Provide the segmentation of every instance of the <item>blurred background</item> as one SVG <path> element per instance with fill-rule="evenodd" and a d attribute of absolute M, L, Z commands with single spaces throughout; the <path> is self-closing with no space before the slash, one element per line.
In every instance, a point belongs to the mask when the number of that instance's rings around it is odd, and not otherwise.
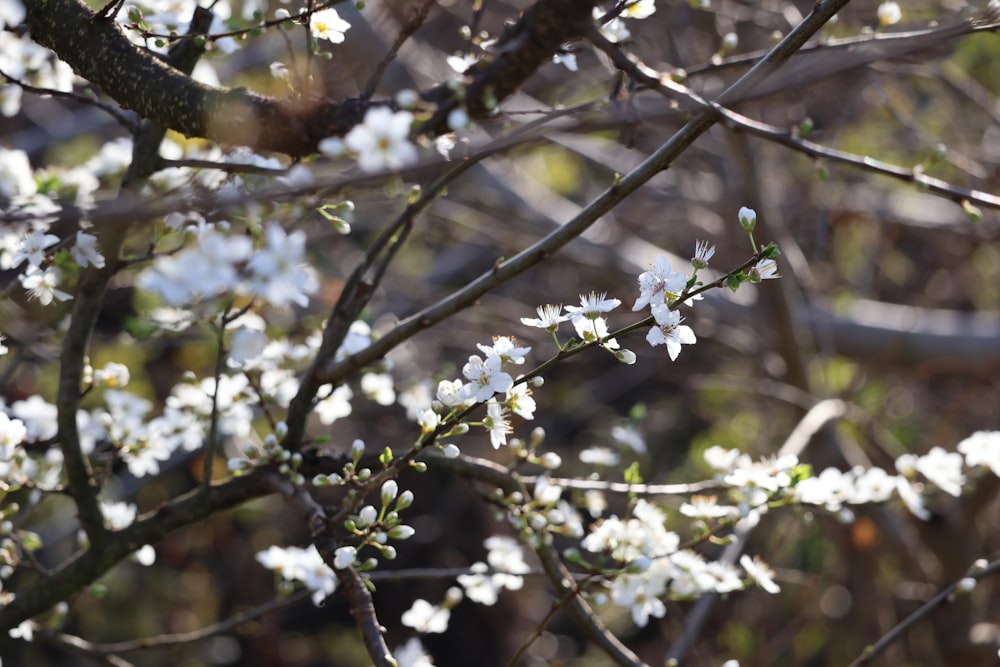
<path fill-rule="evenodd" d="M 823 398 L 843 398 L 853 409 L 812 441 L 802 457 L 817 468 L 875 465 L 894 473 L 895 457 L 954 445 L 976 430 L 997 429 L 1000 400 L 1000 221 L 991 209 L 974 222 L 960 204 L 893 179 L 800 153 L 717 124 L 663 172 L 557 255 L 482 299 L 482 303 L 417 336 L 390 354 L 399 393 L 427 379 L 456 378 L 475 345 L 506 334 L 532 346 L 529 365 L 555 353 L 549 333 L 519 324 L 543 303 L 576 304 L 579 293 L 606 292 L 624 303 L 609 319 L 615 328 L 632 323 L 637 275 L 668 252 L 676 270 L 686 271 L 697 239 L 717 245 L 712 267 L 724 273 L 752 253 L 735 215 L 742 205 L 758 210 L 757 241 L 779 243 L 781 280 L 710 295 L 684 314 L 699 339 L 674 362 L 636 333 L 619 341 L 639 356 L 633 367 L 595 351 L 554 367 L 536 393 L 536 422 L 515 421 L 515 437 L 545 428 L 545 447 L 563 458 L 558 474 L 621 481 L 624 466 L 636 459 L 646 482 L 694 481 L 711 475 L 700 455 L 710 445 L 740 448 L 756 457 L 774 454 L 807 409 Z M 545 135 L 485 160 L 457 182 L 423 215 L 365 315 L 377 332 L 451 293 L 559 226 L 671 136 L 690 116 L 683 106 L 632 84 L 588 44 L 569 44 L 580 71 L 548 63 L 491 119 L 462 134 L 451 161 L 560 107 L 583 107 L 543 126 Z M 732 657 L 749 666 L 842 666 L 982 557 L 995 559 L 1000 548 L 996 477 L 971 478 L 963 498 L 931 497 L 932 520 L 921 523 L 900 506 L 858 510 L 851 524 L 823 512 L 788 509 L 768 514 L 746 548 L 778 570 L 779 596 L 752 589 L 716 604 L 685 665 L 717 665 Z M 876 2 L 855 2 L 821 33 L 820 43 L 879 32 L 945 30 L 861 45 L 809 48 L 735 109 L 753 119 L 791 130 L 813 127 L 807 138 L 827 147 L 921 171 L 960 187 L 996 192 L 1000 167 L 1000 41 L 993 31 L 957 35 L 947 30 L 986 9 L 957 2 L 906 2 L 901 23 L 880 28 Z M 299 516 L 271 497 L 167 537 L 150 568 L 126 561 L 72 603 L 64 630 L 99 643 L 196 630 L 272 599 L 275 582 L 253 556 L 273 544 L 305 546 L 309 536 Z M 698 8 L 682 1 L 658 2 L 651 18 L 628 21 L 627 50 L 660 73 L 686 71 L 685 85 L 711 99 L 750 67 L 747 55 L 769 48 L 810 10 L 813 2 L 726 2 Z M 122 654 L 134 665 L 360 666 L 369 664 L 342 595 L 317 608 L 300 599 L 206 640 Z M 429 472 L 400 479 L 417 497 L 405 520 L 418 530 L 388 569 L 464 567 L 485 557 L 484 538 L 510 531 L 479 485 Z M 294 337 L 321 323 L 366 246 L 406 204 L 398 182 L 335 194 L 355 201 L 351 236 L 340 236 L 307 207 L 264 206 L 260 214 L 309 231 L 311 257 L 324 276 L 315 306 L 283 324 Z M 446 57 L 480 52 L 462 32 L 494 39 L 530 2 L 436 2 L 426 22 L 401 49 L 377 88 L 385 96 L 455 78 Z M 210 337 L 192 333 L 137 346 L 125 328 L 145 303 L 124 279 L 111 293 L 94 342 L 93 365 L 114 359 L 131 366 L 134 388 L 160 404 L 186 372 L 211 376 L 215 350 Z M 437 665 L 504 665 L 549 611 L 553 595 L 540 579 L 486 607 L 465 600 L 453 611 L 449 632 L 422 638 Z M 994 582 L 986 580 L 898 641 L 878 665 L 996 665 L 1000 610 Z M 126 132 L 96 108 L 25 93 L 19 114 L 0 120 L 0 143 L 27 151 L 34 166 L 73 167 Z M 336 7 L 353 28 L 319 66 L 322 95 L 356 96 L 419 2 L 374 2 Z M 253 38 L 231 56 L 217 50 L 206 57 L 220 83 L 285 96 L 288 84 L 270 76 L 271 62 L 301 63 L 304 28 Z M 57 375 L 54 313 L 20 302 L 3 326 L 36 346 L 2 391 L 7 404 L 41 393 L 50 399 Z M 406 447 L 420 432 L 401 407 L 357 400 L 351 418 L 314 428 L 340 450 L 362 437 L 371 452 Z M 660 663 L 682 631 L 691 602 L 668 602 L 667 617 L 636 630 L 626 610 L 604 607 L 601 618 L 649 664 Z M 383 576 L 374 598 L 391 647 L 413 635 L 398 619 L 417 597 L 440 603 L 453 578 Z M 561 613 L 528 651 L 523 665 L 604 665 L 608 661 Z M 203 464 L 195 457 L 173 462 L 168 473 L 122 486 L 142 512 L 196 484 Z M 33 520 L 48 544 L 38 557 L 51 567 L 68 555 L 74 534 L 70 503 L 54 498 Z M 38 641 L 9 664 L 92 664 Z M 598 445 L 619 450 L 621 465 L 597 469 L 578 460 L 579 452 Z M 510 462 L 475 431 L 461 442 L 463 452 Z M 323 160 L 312 166 L 319 177 L 338 175 L 349 163 Z M 229 26 L 247 25 L 251 17 L 233 0 Z M 195 154 L 205 144 L 170 135 L 179 149 Z M 623 444 L 621 428 L 642 438 L 644 453 Z M 108 175 L 97 198 L 114 196 L 115 175 Z M 609 497 L 609 512 L 623 512 L 627 499 Z M 252 7 L 271 17 L 280 3 Z"/>

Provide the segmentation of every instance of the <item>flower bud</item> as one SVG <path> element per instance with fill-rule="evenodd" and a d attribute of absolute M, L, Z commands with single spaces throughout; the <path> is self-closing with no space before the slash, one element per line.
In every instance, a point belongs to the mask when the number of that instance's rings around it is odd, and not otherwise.
<path fill-rule="evenodd" d="M 394 480 L 390 479 L 383 484 L 381 490 L 381 501 L 383 505 L 387 505 L 397 497 L 398 491 L 398 483 Z"/>
<path fill-rule="evenodd" d="M 408 525 L 403 524 L 393 528 L 389 531 L 388 536 L 393 539 L 402 540 L 410 539 L 415 533 L 415 529 Z"/>
<path fill-rule="evenodd" d="M 745 206 L 740 208 L 738 215 L 740 223 L 745 232 L 752 233 L 755 228 L 757 216 L 755 210 Z"/>
<path fill-rule="evenodd" d="M 356 547 L 348 546 L 338 548 L 335 552 L 334 561 L 334 567 L 337 569 L 345 569 L 351 566 L 354 562 L 356 554 Z"/>
<path fill-rule="evenodd" d="M 395 506 L 397 511 L 408 508 L 412 503 L 414 499 L 414 493 L 410 490 L 404 490 L 399 496 Z"/>

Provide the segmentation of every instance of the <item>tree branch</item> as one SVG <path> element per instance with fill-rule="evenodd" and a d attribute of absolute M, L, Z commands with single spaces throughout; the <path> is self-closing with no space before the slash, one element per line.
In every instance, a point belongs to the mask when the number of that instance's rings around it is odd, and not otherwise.
<path fill-rule="evenodd" d="M 102 549 L 89 549 L 78 554 L 62 566 L 52 575 L 19 592 L 10 603 L 0 608 L 0 637 L 6 637 L 7 630 L 55 605 L 94 582 L 124 558 L 146 544 L 154 544 L 173 531 L 200 521 L 218 512 L 236 507 L 249 500 L 270 494 L 273 488 L 264 482 L 262 474 L 254 473 L 246 476 L 232 479 L 204 493 L 200 487 L 161 506 L 121 531 L 108 533 Z"/>
<path fill-rule="evenodd" d="M 124 107 L 131 108 L 145 118 L 190 137 L 203 137 L 222 144 L 246 146 L 258 151 L 278 151 L 295 157 L 314 153 L 319 140 L 329 136 L 342 136 L 362 120 L 368 107 L 386 103 L 357 98 L 341 100 L 320 99 L 272 98 L 240 88 L 229 89 L 201 84 L 164 63 L 159 57 L 132 44 L 115 22 L 102 20 L 80 0 L 28 0 L 26 20 L 32 39 L 56 52 L 79 75 L 95 84 Z M 480 62 L 467 73 L 466 87 L 458 93 L 445 83 L 425 93 L 424 98 L 439 105 L 434 115 L 419 127 L 419 132 L 446 133 L 448 112 L 463 104 L 473 119 L 492 115 L 498 101 L 511 94 L 557 51 L 562 43 L 579 37 L 591 20 L 590 12 L 597 0 L 539 0 L 499 39 L 493 60 Z"/>

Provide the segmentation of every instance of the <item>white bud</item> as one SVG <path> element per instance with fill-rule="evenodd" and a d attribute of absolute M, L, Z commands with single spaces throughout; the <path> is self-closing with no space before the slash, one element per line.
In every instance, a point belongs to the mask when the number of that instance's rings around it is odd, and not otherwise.
<path fill-rule="evenodd" d="M 420 100 L 419 94 L 415 91 L 410 89 L 403 89 L 396 93 L 395 99 L 396 103 L 401 109 L 410 110 L 414 109 L 419 104 Z"/>
<path fill-rule="evenodd" d="M 338 548 L 335 552 L 334 565 L 335 569 L 344 569 L 350 567 L 354 562 L 356 554 L 356 547 L 348 546 Z"/>
<path fill-rule="evenodd" d="M 364 527 L 373 524 L 377 519 L 378 514 L 376 509 L 372 505 L 367 505 L 362 508 L 359 513 L 358 522 L 359 527 Z"/>
<path fill-rule="evenodd" d="M 398 485 L 395 480 L 389 479 L 383 485 L 381 491 L 381 500 L 383 505 L 386 505 L 396 498 L 398 493 Z"/>
<path fill-rule="evenodd" d="M 447 121 L 448 128 L 454 131 L 465 128 L 469 125 L 470 120 L 468 114 L 464 108 L 455 108 L 448 114 Z"/>
<path fill-rule="evenodd" d="M 352 458 L 356 463 L 363 455 L 365 451 L 365 444 L 361 439 L 357 439 L 352 443 L 351 450 L 351 454 Z"/>
<path fill-rule="evenodd" d="M 389 531 L 389 537 L 400 540 L 407 540 L 415 534 L 415 529 L 408 525 L 403 524 L 395 527 Z"/>
<path fill-rule="evenodd" d="M 546 452 L 540 459 L 540 464 L 545 468 L 551 470 L 557 468 L 561 465 L 561 457 L 557 454 L 553 452 Z"/>
<path fill-rule="evenodd" d="M 410 490 L 404 490 L 399 496 L 396 503 L 396 509 L 401 510 L 405 509 L 411 505 L 414 499 L 414 493 Z"/>

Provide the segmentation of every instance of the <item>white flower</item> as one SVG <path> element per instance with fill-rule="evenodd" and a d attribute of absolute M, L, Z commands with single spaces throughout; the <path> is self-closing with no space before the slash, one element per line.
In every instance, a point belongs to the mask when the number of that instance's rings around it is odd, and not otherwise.
<path fill-rule="evenodd" d="M 363 171 L 372 172 L 388 169 L 398 169 L 416 162 L 418 158 L 417 148 L 408 139 L 414 115 L 408 111 L 394 112 L 386 106 L 370 108 L 366 113 L 363 123 L 352 128 L 344 138 L 344 145 L 358 156 L 359 165 Z"/>
<path fill-rule="evenodd" d="M 637 311 L 648 305 L 661 305 L 667 300 L 672 301 L 677 298 L 686 286 L 687 278 L 682 274 L 672 271 L 669 260 L 663 256 L 657 256 L 653 268 L 640 274 L 638 278 L 640 294 L 632 308 L 633 311 Z"/>
<path fill-rule="evenodd" d="M 738 507 L 718 504 L 716 496 L 693 496 L 690 501 L 682 504 L 680 508 L 680 513 L 691 518 L 710 519 L 737 518 L 741 514 Z"/>
<path fill-rule="evenodd" d="M 279 61 L 275 61 L 270 64 L 269 69 L 272 77 L 281 80 L 288 81 L 290 77 L 290 72 L 285 64 L 284 64 Z"/>
<path fill-rule="evenodd" d="M 591 447 L 581 451 L 578 456 L 581 462 L 591 465 L 600 466 L 616 466 L 620 461 L 620 457 L 614 450 L 604 447 Z"/>
<path fill-rule="evenodd" d="M 360 386 L 365 396 L 380 405 L 387 406 L 392 405 L 396 399 L 392 376 L 388 373 L 379 373 L 369 372 L 362 375 L 360 382 Z"/>
<path fill-rule="evenodd" d="M 432 409 L 427 407 L 421 414 L 418 420 L 418 423 L 421 427 L 422 433 L 431 433 L 437 428 L 440 423 L 440 416 Z"/>
<path fill-rule="evenodd" d="M 341 137 L 331 136 L 321 140 L 318 145 L 318 151 L 324 155 L 331 157 L 338 158 L 344 156 L 347 150 Z"/>
<path fill-rule="evenodd" d="M 962 491 L 962 484 L 966 481 L 962 472 L 963 456 L 956 452 L 948 452 L 940 447 L 934 447 L 926 455 L 916 458 L 916 470 L 945 492 L 955 497 L 961 496 Z"/>
<path fill-rule="evenodd" d="M 128 367 L 120 363 L 110 362 L 105 367 L 94 372 L 94 385 L 115 388 L 126 387 L 130 380 L 130 373 Z"/>
<path fill-rule="evenodd" d="M 338 362 L 357 353 L 370 346 L 372 340 L 371 329 L 367 323 L 361 320 L 357 320 L 352 322 L 349 328 L 348 333 L 337 352 L 335 357 Z"/>
<path fill-rule="evenodd" d="M 23 3 L 19 0 L 3 0 L 0 4 L 0 27 L 6 26 L 10 28 L 14 28 L 23 22 L 26 14 L 26 10 Z"/>
<path fill-rule="evenodd" d="M 229 362 L 233 366 L 242 368 L 260 357 L 263 353 L 268 341 L 266 334 L 262 331 L 246 327 L 240 327 L 230 335 L 230 343 Z"/>
<path fill-rule="evenodd" d="M 419 639 L 415 637 L 409 640 L 403 645 L 396 648 L 392 654 L 395 659 L 398 667 L 433 667 L 433 662 L 430 657 L 425 651 Z"/>
<path fill-rule="evenodd" d="M 23 442 L 27 436 L 27 429 L 23 421 L 19 419 L 12 419 L 4 412 L 0 410 L 0 461 L 8 461 L 13 458 L 15 452 L 15 448 Z"/>
<path fill-rule="evenodd" d="M 112 530 L 121 530 L 127 527 L 134 521 L 137 512 L 136 505 L 123 502 L 107 502 L 101 501 L 100 506 L 106 524 Z"/>
<path fill-rule="evenodd" d="M 524 560 L 524 553 L 522 545 L 514 538 L 506 536 L 491 536 L 483 542 L 488 551 L 487 560 L 490 566 L 499 571 L 510 574 L 524 574 L 530 571 L 530 568 Z"/>
<path fill-rule="evenodd" d="M 446 631 L 450 617 L 450 610 L 430 603 L 422 599 L 417 599 L 409 610 L 403 613 L 400 620 L 405 625 L 423 633 L 442 633 Z"/>
<path fill-rule="evenodd" d="M 506 401 L 512 412 L 527 420 L 532 420 L 534 417 L 534 412 L 536 408 L 536 404 L 534 400 L 531 396 L 531 390 L 526 383 L 522 383 L 516 385 L 510 390 L 507 393 Z"/>
<path fill-rule="evenodd" d="M 910 482 L 904 477 L 896 477 L 897 487 L 897 491 L 900 497 L 911 513 L 918 518 L 925 521 L 929 520 L 931 516 L 930 512 L 925 508 L 922 497 Z"/>
<path fill-rule="evenodd" d="M 971 467 L 984 466 L 992 470 L 994 474 L 1000 476 L 1000 431 L 980 431 L 972 434 L 957 445 L 957 450 L 965 456 L 966 464 Z"/>
<path fill-rule="evenodd" d="M 45 258 L 45 250 L 58 242 L 60 237 L 51 234 L 47 234 L 45 229 L 36 229 L 24 235 L 13 256 L 10 267 L 16 267 L 26 260 L 31 267 L 39 267 Z"/>
<path fill-rule="evenodd" d="M 714 255 L 716 248 L 714 245 L 709 245 L 708 241 L 698 241 L 696 244 L 696 248 L 694 256 L 691 261 L 693 266 L 698 269 L 702 269 L 707 267 L 709 261 Z"/>
<path fill-rule="evenodd" d="M 775 279 L 780 277 L 777 267 L 777 262 L 773 259 L 762 259 L 755 264 L 750 271 L 750 281 L 756 283 L 762 280 Z"/>
<path fill-rule="evenodd" d="M 313 544 L 306 549 L 294 547 L 283 548 L 275 546 L 256 554 L 256 560 L 265 567 L 279 573 L 285 581 L 301 581 L 310 590 L 314 591 L 312 598 L 314 604 L 318 605 L 336 590 L 337 578 L 333 571 L 324 561 Z"/>
<path fill-rule="evenodd" d="M 599 294 L 592 292 L 588 295 L 580 295 L 581 306 L 567 306 L 566 308 L 574 322 L 578 319 L 582 318 L 594 320 L 601 316 L 601 313 L 609 312 L 620 305 L 620 300 L 613 298 L 608 300 L 606 293 Z"/>
<path fill-rule="evenodd" d="M 633 0 L 632 4 L 626 6 L 626 8 L 621 12 L 620 16 L 627 18 L 640 19 L 646 18 L 652 15 L 656 11 L 655 0 Z"/>
<path fill-rule="evenodd" d="M 550 331 L 555 331 L 559 324 L 570 319 L 570 315 L 561 315 L 562 305 L 555 305 L 549 304 L 544 306 L 539 306 L 535 309 L 539 316 L 538 318 L 528 318 L 524 317 L 520 318 L 521 323 L 528 326 L 546 329 Z"/>
<path fill-rule="evenodd" d="M 310 18 L 310 29 L 313 35 L 317 39 L 325 39 L 335 44 L 341 43 L 346 39 L 344 34 L 352 25 L 340 18 L 335 9 L 330 8 L 314 13 Z"/>
<path fill-rule="evenodd" d="M 43 305 L 50 305 L 54 300 L 65 301 L 70 299 L 72 295 L 57 289 L 62 279 L 62 273 L 57 267 L 51 266 L 43 270 L 33 267 L 24 274 L 18 276 L 23 288 L 28 291 L 30 297 L 38 301 Z"/>
<path fill-rule="evenodd" d="M 603 340 L 602 346 L 609 350 L 617 350 L 620 346 L 615 338 L 608 338 L 609 333 L 606 320 L 602 317 L 598 317 L 594 319 L 587 319 L 583 317 L 574 317 L 572 322 L 579 338 L 586 342 L 593 342 L 599 340 Z"/>
<path fill-rule="evenodd" d="M 464 574 L 457 577 L 458 583 L 463 587 L 465 594 L 471 601 L 488 606 L 495 604 L 498 598 L 498 591 L 502 588 L 501 581 L 494 577 L 485 574 L 489 568 L 485 563 L 478 562 L 471 565 L 472 574 Z"/>
<path fill-rule="evenodd" d="M 306 263 L 305 253 L 306 237 L 305 232 L 297 231 L 288 235 L 280 225 L 272 223 L 265 228 L 265 246 L 254 253 L 247 267 L 251 273 L 250 288 L 251 293 L 278 307 L 283 307 L 293 303 L 303 307 L 308 304 L 308 295 L 318 290 L 318 283 L 312 270 Z"/>
<path fill-rule="evenodd" d="M 9 353 L 9 349 L 4 343 L 5 337 L 0 333 L 0 357 Z"/>
<path fill-rule="evenodd" d="M 452 408 L 459 407 L 475 401 L 473 394 L 474 385 L 464 385 L 461 380 L 457 379 L 453 381 L 443 380 L 439 382 L 436 394 L 437 400 L 441 402 L 445 407 Z"/>
<path fill-rule="evenodd" d="M 151 545 L 148 544 L 143 546 L 132 554 L 133 556 L 138 563 L 144 566 L 148 567 L 154 564 L 156 559 L 156 553 L 155 548 Z"/>
<path fill-rule="evenodd" d="M 103 268 L 105 265 L 105 259 L 98 249 L 97 244 L 97 236 L 79 231 L 76 234 L 76 243 L 71 249 L 71 253 L 75 261 L 80 267 L 93 266 L 97 268 Z"/>
<path fill-rule="evenodd" d="M 749 555 L 743 554 L 740 559 L 740 563 L 748 575 L 762 588 L 769 593 L 774 594 L 780 592 L 779 586 L 773 582 L 774 572 L 767 565 L 755 557 L 751 559 Z"/>
<path fill-rule="evenodd" d="M 353 391 L 346 385 L 341 385 L 334 390 L 331 394 L 317 403 L 314 409 L 321 423 L 328 426 L 338 419 L 349 416 L 352 412 L 352 407 L 350 401 L 353 397 Z M 324 386 L 328 388 L 329 384 Z"/>
<path fill-rule="evenodd" d="M 484 419 L 483 424 L 489 432 L 491 444 L 496 450 L 502 445 L 507 445 L 506 435 L 511 432 L 512 428 L 509 422 L 504 418 L 504 410 L 493 398 L 487 404 L 487 417 Z"/>
<path fill-rule="evenodd" d="M 877 15 L 881 26 L 887 26 L 897 24 L 902 18 L 902 14 L 900 6 L 897 2 L 885 2 L 880 4 L 877 10 Z"/>
<path fill-rule="evenodd" d="M 633 621 L 638 627 L 645 627 L 648 623 L 650 616 L 661 618 L 666 614 L 666 608 L 664 604 L 659 598 L 665 591 L 666 576 L 647 576 L 648 572 L 641 575 L 627 574 L 619 577 L 612 583 L 611 597 L 613 602 L 619 606 L 630 608 Z"/>
<path fill-rule="evenodd" d="M 666 345 L 671 360 L 675 360 L 680 352 L 682 344 L 696 344 L 696 338 L 691 328 L 686 325 L 681 324 L 682 318 L 678 312 L 670 309 L 666 304 L 659 304 L 652 307 L 653 315 L 657 325 L 650 328 L 646 338 L 650 345 L 654 346 L 662 344 Z"/>
<path fill-rule="evenodd" d="M 356 555 L 356 548 L 351 546 L 344 546 L 335 550 L 334 561 L 334 567 L 337 569 L 345 569 L 351 566 L 354 562 Z"/>
<path fill-rule="evenodd" d="M 475 402 L 484 402 L 498 392 L 508 392 L 513 386 L 513 378 L 501 370 L 502 361 L 500 357 L 495 355 L 487 355 L 485 361 L 477 355 L 471 355 L 468 362 L 463 366 L 462 372 L 464 376 L 472 385 L 471 392 Z"/>
<path fill-rule="evenodd" d="M 744 206 L 739 209 L 738 216 L 738 220 L 745 231 L 752 232 L 755 227 L 757 215 L 755 210 Z"/>
<path fill-rule="evenodd" d="M 646 444 L 642 435 L 632 424 L 625 426 L 616 426 L 611 429 L 611 438 L 618 444 L 628 447 L 638 454 L 644 454 L 647 450 Z"/>
<path fill-rule="evenodd" d="M 620 43 L 629 38 L 631 34 L 625 25 L 625 22 L 619 17 L 615 17 L 601 26 L 601 31 L 609 40 Z M 592 11 L 593 18 L 598 21 L 604 16 L 605 12 L 596 6 Z"/>
<path fill-rule="evenodd" d="M 37 187 L 27 153 L 18 149 L 8 149 L 0 146 L 0 198 L 11 198 L 26 195 L 32 195 L 36 193 Z M 17 88 L 16 86 L 4 85 L 0 89 Z"/>
<path fill-rule="evenodd" d="M 22 622 L 17 627 L 9 629 L 8 633 L 11 638 L 20 639 L 27 642 L 33 641 L 33 632 L 35 628 L 35 622 L 29 619 Z"/>
<path fill-rule="evenodd" d="M 536 478 L 536 482 L 533 493 L 533 497 L 536 502 L 543 506 L 552 506 L 560 500 L 562 492 L 562 487 L 552 483 L 548 477 L 543 475 Z"/>
<path fill-rule="evenodd" d="M 455 54 L 457 55 L 448 56 L 446 60 L 447 64 L 455 71 L 460 74 L 464 73 L 479 60 L 479 57 L 471 54 Z"/>
<path fill-rule="evenodd" d="M 494 355 L 499 356 L 504 363 L 511 363 L 519 365 L 525 363 L 525 355 L 530 352 L 531 347 L 518 347 L 516 339 L 505 336 L 494 337 L 492 347 L 481 344 L 477 344 L 478 349 L 487 355 Z"/>

